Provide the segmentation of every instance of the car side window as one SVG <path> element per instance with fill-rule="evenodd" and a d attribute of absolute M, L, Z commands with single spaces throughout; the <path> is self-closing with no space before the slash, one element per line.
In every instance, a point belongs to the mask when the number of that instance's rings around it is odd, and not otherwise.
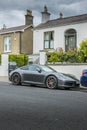
<path fill-rule="evenodd" d="M 32 71 L 36 71 L 37 70 L 37 66 L 33 65 L 31 65 L 30 67 L 29 65 L 29 70 Z"/>
<path fill-rule="evenodd" d="M 29 70 L 29 66 L 24 66 L 20 68 L 23 70 Z"/>

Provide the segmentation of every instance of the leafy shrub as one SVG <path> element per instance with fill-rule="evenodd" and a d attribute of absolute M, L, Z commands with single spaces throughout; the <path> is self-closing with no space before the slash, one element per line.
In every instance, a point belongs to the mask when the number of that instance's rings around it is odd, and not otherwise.
<path fill-rule="evenodd" d="M 87 62 L 87 39 L 83 40 L 80 44 L 79 53 L 79 59 L 83 62 Z"/>
<path fill-rule="evenodd" d="M 59 52 L 56 51 L 52 53 L 47 53 L 48 61 L 49 62 L 54 62 L 52 63 L 59 62 L 65 62 L 76 63 L 81 62 L 79 58 L 79 53 L 75 50 L 71 50 L 67 52 L 61 52 L 63 53 Z"/>
<path fill-rule="evenodd" d="M 23 54 L 18 55 L 12 54 L 9 55 L 9 60 L 10 62 L 15 61 L 19 67 L 24 65 L 28 64 L 28 56 Z"/>
<path fill-rule="evenodd" d="M 59 62 L 59 60 L 58 53 L 55 51 L 54 51 L 49 58 L 49 62 L 55 62 L 53 63 L 58 62 Z"/>
<path fill-rule="evenodd" d="M 74 63 L 78 63 L 79 62 L 79 58 L 77 57 L 79 57 L 79 53 L 75 50 L 71 50 L 67 52 L 66 51 L 67 58 L 67 62 Z"/>

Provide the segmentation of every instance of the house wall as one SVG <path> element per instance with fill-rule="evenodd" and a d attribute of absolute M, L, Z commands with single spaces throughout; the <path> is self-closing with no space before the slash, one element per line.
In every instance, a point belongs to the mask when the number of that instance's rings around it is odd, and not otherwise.
<path fill-rule="evenodd" d="M 10 53 L 16 54 L 20 54 L 20 33 L 18 31 L 17 33 L 13 33 L 12 38 L 13 39 L 12 42 L 12 52 Z"/>
<path fill-rule="evenodd" d="M 87 23 L 78 23 L 80 24 L 75 24 L 63 26 L 48 28 L 44 29 L 34 30 L 33 45 L 33 54 L 38 53 L 39 53 L 39 50 L 43 50 L 44 49 L 43 44 L 44 46 L 44 32 L 49 31 L 54 31 L 54 49 L 57 49 L 58 47 L 62 47 L 64 51 L 65 49 L 65 39 L 64 35 L 65 31 L 67 31 L 69 29 L 75 29 L 77 33 L 77 47 L 79 47 L 80 42 L 86 38 L 87 38 L 87 30 L 86 32 Z"/>
<path fill-rule="evenodd" d="M 33 33 L 32 28 L 28 28 L 30 29 L 25 29 L 24 32 L 21 33 L 21 53 L 28 54 L 32 54 L 33 50 Z"/>
<path fill-rule="evenodd" d="M 10 53 L 19 54 L 20 52 L 20 44 L 19 46 L 20 40 L 20 33 L 11 33 L 9 34 L 4 34 L 0 35 L 0 53 L 4 53 L 4 37 L 9 37 L 10 36 L 12 38 L 11 51 Z"/>
<path fill-rule="evenodd" d="M 43 33 L 46 31 L 44 30 L 34 30 L 33 35 L 33 54 L 39 53 L 40 50 L 43 50 L 43 41 L 44 43 Z"/>
<path fill-rule="evenodd" d="M 15 32 L 7 34 L 4 34 L 0 35 L 0 53 L 5 53 L 4 50 L 4 37 L 9 37 L 9 35 L 12 39 L 11 44 L 12 42 L 11 47 L 11 52 L 8 53 L 18 54 L 22 53 L 27 54 L 32 54 L 33 50 L 33 33 L 32 28 L 27 28 L 29 29 L 26 29 L 22 32 Z"/>

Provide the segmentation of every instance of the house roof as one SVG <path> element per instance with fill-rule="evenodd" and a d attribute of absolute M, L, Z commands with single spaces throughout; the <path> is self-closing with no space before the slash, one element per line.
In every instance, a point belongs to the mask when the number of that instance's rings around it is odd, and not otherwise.
<path fill-rule="evenodd" d="M 18 26 L 9 28 L 2 29 L 0 30 L 0 34 L 5 34 L 15 32 L 22 32 L 26 29 L 30 27 L 32 27 L 32 25 L 20 25 L 22 26 Z"/>
<path fill-rule="evenodd" d="M 80 23 L 87 22 L 87 14 L 83 14 L 83 15 L 74 16 L 62 18 L 54 19 L 55 20 L 50 20 L 44 23 L 39 24 L 39 25 L 34 28 L 35 30 L 40 29 L 53 27 L 62 26 L 73 24 Z"/>

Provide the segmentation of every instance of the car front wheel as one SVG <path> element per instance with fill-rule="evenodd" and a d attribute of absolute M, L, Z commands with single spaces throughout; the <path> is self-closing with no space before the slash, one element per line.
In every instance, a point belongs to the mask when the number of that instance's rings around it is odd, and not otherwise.
<path fill-rule="evenodd" d="M 51 88 L 49 89 L 53 89 L 57 88 L 57 78 L 54 76 L 48 76 L 46 80 L 46 87 Z"/>
<path fill-rule="evenodd" d="M 20 85 L 21 83 L 21 78 L 19 74 L 18 73 L 14 73 L 12 76 L 12 83 L 15 85 Z"/>

